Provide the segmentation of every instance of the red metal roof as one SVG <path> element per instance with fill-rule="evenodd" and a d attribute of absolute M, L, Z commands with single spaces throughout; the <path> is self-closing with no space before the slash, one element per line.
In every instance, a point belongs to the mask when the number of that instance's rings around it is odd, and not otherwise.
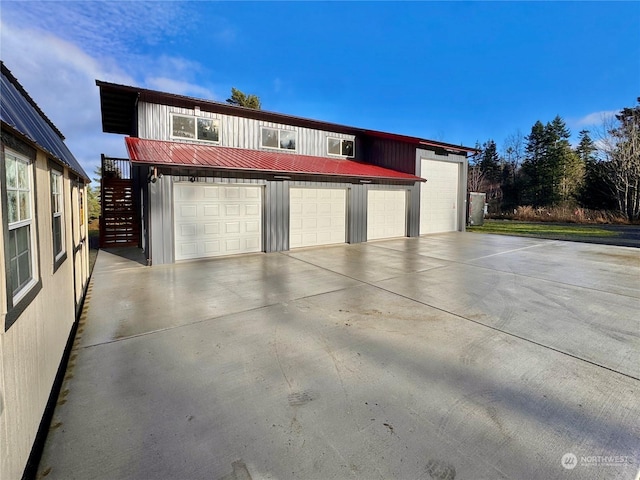
<path fill-rule="evenodd" d="M 253 150 L 207 145 L 151 140 L 126 136 L 125 140 L 130 159 L 134 163 L 152 164 L 156 166 L 166 165 L 199 168 L 203 167 L 229 171 L 258 172 L 280 174 L 312 175 L 415 182 L 425 180 L 420 177 L 370 164 L 344 159 L 336 159 L 277 152 Z"/>

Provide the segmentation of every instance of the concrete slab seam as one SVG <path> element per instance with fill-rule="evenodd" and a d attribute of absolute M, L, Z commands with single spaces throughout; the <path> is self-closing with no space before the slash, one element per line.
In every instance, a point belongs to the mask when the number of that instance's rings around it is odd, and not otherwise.
<path fill-rule="evenodd" d="M 531 340 L 510 332 L 506 331 L 481 322 L 430 304 L 423 302 L 402 294 L 384 288 L 378 285 L 361 280 L 355 279 L 345 274 L 339 272 L 335 272 L 325 267 L 297 258 L 300 261 L 354 280 L 361 282 L 366 285 L 406 299 L 413 302 L 430 307 L 443 312 L 501 333 L 556 352 L 590 364 L 640 382 L 640 377 L 636 377 L 616 370 L 589 360 L 547 345 Z"/>

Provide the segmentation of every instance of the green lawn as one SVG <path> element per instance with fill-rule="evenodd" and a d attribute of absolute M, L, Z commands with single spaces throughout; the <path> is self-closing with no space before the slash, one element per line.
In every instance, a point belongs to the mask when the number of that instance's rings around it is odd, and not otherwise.
<path fill-rule="evenodd" d="M 612 231 L 590 225 L 572 225 L 548 223 L 541 223 L 510 221 L 497 221 L 487 220 L 483 226 L 473 226 L 467 227 L 467 231 L 472 232 L 510 235 L 533 236 L 543 238 L 566 238 L 589 237 L 613 237 L 617 236 L 617 232 Z"/>

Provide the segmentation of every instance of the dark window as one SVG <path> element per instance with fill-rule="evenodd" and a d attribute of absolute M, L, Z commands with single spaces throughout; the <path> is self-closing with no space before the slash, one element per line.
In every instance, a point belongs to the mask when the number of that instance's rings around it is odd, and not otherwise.
<path fill-rule="evenodd" d="M 195 117 L 191 117 L 178 115 L 172 115 L 172 137 L 184 138 L 191 139 L 195 139 L 196 135 L 195 128 Z"/>
<path fill-rule="evenodd" d="M 273 128 L 261 127 L 261 147 L 280 149 L 296 150 L 297 136 L 297 131 L 284 130 Z"/>
<path fill-rule="evenodd" d="M 329 155 L 333 155 L 345 157 L 354 157 L 354 140 L 342 139 L 331 137 L 327 137 L 327 152 Z"/>
<path fill-rule="evenodd" d="M 63 204 L 63 177 L 62 173 L 53 169 L 51 171 L 51 195 L 52 217 L 53 239 L 53 249 L 54 259 L 57 260 L 64 255 L 64 227 Z"/>

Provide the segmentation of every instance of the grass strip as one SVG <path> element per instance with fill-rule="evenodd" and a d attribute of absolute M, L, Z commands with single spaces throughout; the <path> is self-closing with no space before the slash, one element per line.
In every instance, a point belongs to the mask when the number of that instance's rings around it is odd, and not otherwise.
<path fill-rule="evenodd" d="M 467 227 L 467 231 L 473 232 L 512 235 L 533 236 L 546 237 L 550 236 L 557 237 L 615 237 L 619 233 L 594 226 L 576 225 L 562 225 L 546 223 L 516 222 L 514 221 L 486 221 L 483 226 L 473 226 Z"/>

